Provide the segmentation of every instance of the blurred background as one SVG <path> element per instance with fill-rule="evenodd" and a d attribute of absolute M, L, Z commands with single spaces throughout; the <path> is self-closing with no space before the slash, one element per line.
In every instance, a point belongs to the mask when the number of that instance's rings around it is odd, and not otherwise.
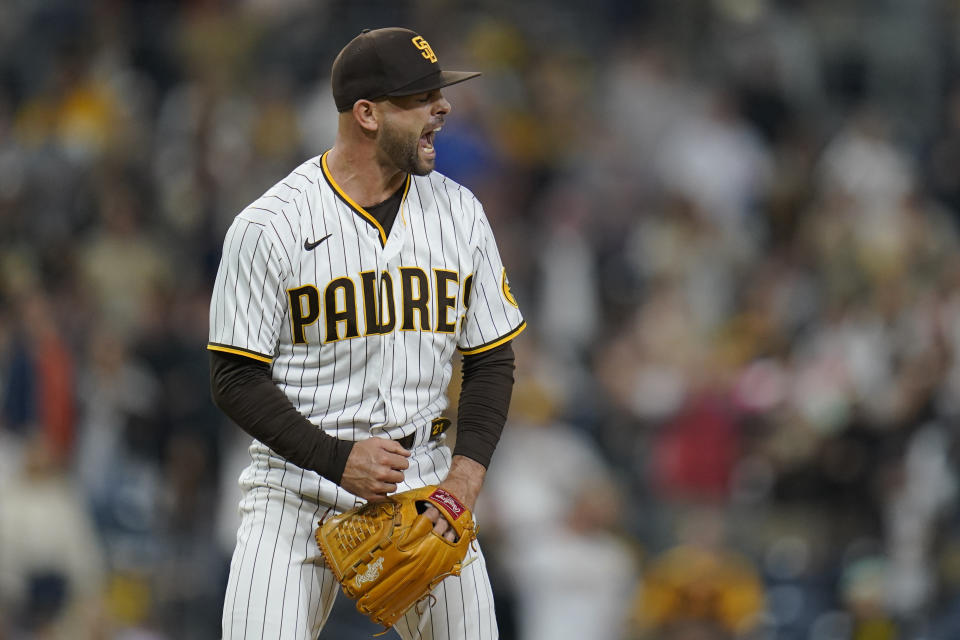
<path fill-rule="evenodd" d="M 249 441 L 209 401 L 206 344 L 208 303 L 224 233 L 233 215 L 298 164 L 330 147 L 336 123 L 327 74 L 334 54 L 363 27 L 406 26 L 425 34 L 445 67 L 483 70 L 481 79 L 445 90 L 454 110 L 438 141 L 438 170 L 471 187 L 486 207 L 529 328 L 516 342 L 518 375 L 511 415 L 477 512 L 497 595 L 502 639 L 595 639 L 946 640 L 960 638 L 960 526 L 956 467 L 960 405 L 960 3 L 955 0 L 487 0 L 483 1 L 185 0 L 0 2 L 0 638 L 169 640 L 219 637 L 220 607 L 236 528 L 237 481 Z M 321 638 L 369 637 L 372 631 L 345 602 Z"/>

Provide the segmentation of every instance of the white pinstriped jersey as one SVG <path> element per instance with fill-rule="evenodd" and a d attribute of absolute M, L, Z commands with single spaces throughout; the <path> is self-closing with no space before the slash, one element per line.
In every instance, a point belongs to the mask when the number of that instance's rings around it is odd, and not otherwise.
<path fill-rule="evenodd" d="M 379 223 L 340 189 L 326 169 L 326 154 L 305 162 L 238 215 L 228 231 L 211 303 L 209 349 L 244 355 L 271 364 L 273 380 L 302 414 L 332 436 L 352 441 L 377 436 L 396 439 L 415 432 L 417 445 L 427 439 L 430 422 L 447 407 L 446 389 L 451 377 L 453 352 L 478 353 L 508 341 L 524 329 L 524 321 L 509 288 L 496 243 L 480 203 L 469 190 L 438 173 L 407 177 L 401 207 L 388 238 Z M 334 503 L 341 493 L 317 476 L 306 478 L 298 472 L 297 491 Z M 256 441 L 252 448 L 254 467 L 298 470 Z"/>

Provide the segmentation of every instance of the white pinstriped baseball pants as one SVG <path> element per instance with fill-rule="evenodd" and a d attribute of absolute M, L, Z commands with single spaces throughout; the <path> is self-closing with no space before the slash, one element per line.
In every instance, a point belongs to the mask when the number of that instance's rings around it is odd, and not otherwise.
<path fill-rule="evenodd" d="M 246 490 L 240 503 L 241 519 L 226 592 L 223 613 L 223 640 L 315 640 L 325 624 L 339 591 L 339 586 L 332 574 L 324 565 L 314 537 L 315 527 L 326 510 L 325 506 L 306 499 L 291 490 L 275 487 L 257 486 Z M 496 640 L 498 635 L 490 583 L 482 553 L 478 547 L 467 555 L 476 559 L 465 566 L 460 576 L 447 577 L 434 591 L 436 601 L 430 606 L 414 607 L 393 627 L 404 640 Z M 400 491 L 410 487 L 401 484 Z"/>

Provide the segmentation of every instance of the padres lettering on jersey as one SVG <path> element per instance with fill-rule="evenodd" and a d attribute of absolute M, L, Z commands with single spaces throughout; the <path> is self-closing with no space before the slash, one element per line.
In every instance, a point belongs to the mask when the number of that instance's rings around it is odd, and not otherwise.
<path fill-rule="evenodd" d="M 396 326 L 396 298 L 391 274 L 386 270 L 379 274 L 369 271 L 360 273 L 355 278 L 339 277 L 321 287 L 311 284 L 288 290 L 289 310 L 292 337 L 295 344 L 309 344 L 308 332 L 315 342 L 331 342 L 345 338 L 367 337 L 392 332 Z M 433 282 L 428 282 L 429 276 L 419 267 L 401 267 L 401 294 L 400 303 L 402 323 L 399 328 L 405 331 L 416 330 L 454 333 L 458 322 L 452 315 L 457 310 L 458 292 L 463 280 L 458 272 L 435 268 Z M 322 317 L 326 317 L 325 331 L 318 326 L 315 331 L 308 331 Z M 344 333 L 339 330 L 341 321 L 345 327 Z M 436 291 L 436 300 L 431 298 L 431 291 Z"/>
<path fill-rule="evenodd" d="M 303 164 L 237 216 L 227 233 L 212 302 L 209 349 L 239 354 L 272 364 L 273 380 L 301 413 L 336 437 L 358 440 L 371 434 L 397 438 L 423 429 L 446 408 L 446 390 L 452 371 L 451 356 L 456 348 L 465 353 L 480 353 L 515 337 L 526 327 L 507 284 L 505 271 L 483 208 L 470 191 L 439 173 L 408 177 L 400 211 L 389 236 L 374 218 L 346 195 L 329 175 L 324 155 Z"/>

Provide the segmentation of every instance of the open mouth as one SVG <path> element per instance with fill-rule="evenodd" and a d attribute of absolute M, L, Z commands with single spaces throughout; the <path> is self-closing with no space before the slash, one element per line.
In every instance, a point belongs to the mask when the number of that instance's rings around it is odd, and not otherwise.
<path fill-rule="evenodd" d="M 423 152 L 429 155 L 433 154 L 435 152 L 434 143 L 436 133 L 440 131 L 442 127 L 437 126 L 420 137 L 420 146 Z"/>

